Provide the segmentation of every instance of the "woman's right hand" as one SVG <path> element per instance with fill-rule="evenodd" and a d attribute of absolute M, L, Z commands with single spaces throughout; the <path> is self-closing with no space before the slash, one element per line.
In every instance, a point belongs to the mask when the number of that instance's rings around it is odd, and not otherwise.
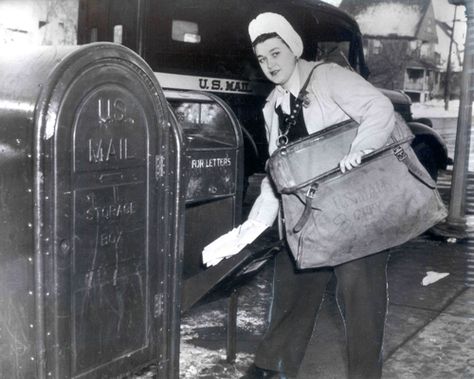
<path fill-rule="evenodd" d="M 373 151 L 375 149 L 367 149 L 362 151 L 352 152 L 348 154 L 340 161 L 339 166 L 342 173 L 344 173 L 361 164 L 362 158 L 365 155 Z"/>

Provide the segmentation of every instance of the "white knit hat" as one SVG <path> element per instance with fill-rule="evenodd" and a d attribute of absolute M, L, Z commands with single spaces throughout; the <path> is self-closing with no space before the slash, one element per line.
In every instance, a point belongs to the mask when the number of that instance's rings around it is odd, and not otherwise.
<path fill-rule="evenodd" d="M 270 12 L 260 14 L 249 23 L 248 31 L 252 44 L 259 35 L 270 33 L 276 33 L 285 41 L 292 51 L 298 58 L 302 55 L 303 49 L 303 43 L 301 38 L 288 21 L 282 15 Z"/>

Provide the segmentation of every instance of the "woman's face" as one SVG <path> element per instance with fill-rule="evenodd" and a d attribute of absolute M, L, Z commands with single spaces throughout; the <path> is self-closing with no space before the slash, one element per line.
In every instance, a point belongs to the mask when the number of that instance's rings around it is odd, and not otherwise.
<path fill-rule="evenodd" d="M 275 84 L 285 86 L 291 76 L 296 65 L 297 59 L 289 47 L 278 37 L 274 37 L 257 44 L 255 47 L 255 53 L 261 68 L 266 77 Z"/>

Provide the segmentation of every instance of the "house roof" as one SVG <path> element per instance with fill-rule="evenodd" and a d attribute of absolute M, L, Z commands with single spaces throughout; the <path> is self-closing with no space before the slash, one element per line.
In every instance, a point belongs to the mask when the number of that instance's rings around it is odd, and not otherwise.
<path fill-rule="evenodd" d="M 435 64 L 425 59 L 412 59 L 407 62 L 407 68 L 422 68 L 431 70 L 436 71 L 440 71 L 440 67 L 439 67 Z"/>
<path fill-rule="evenodd" d="M 343 0 L 339 7 L 355 18 L 359 24 L 362 34 L 367 36 L 390 37 L 394 36 L 413 39 L 417 38 L 420 26 L 424 19 L 424 17 L 431 4 L 431 0 Z"/>

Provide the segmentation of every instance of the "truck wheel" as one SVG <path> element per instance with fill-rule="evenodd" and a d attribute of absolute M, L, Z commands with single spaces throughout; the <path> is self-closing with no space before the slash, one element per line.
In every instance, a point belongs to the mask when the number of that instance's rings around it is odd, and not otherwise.
<path fill-rule="evenodd" d="M 438 165 L 436 160 L 435 153 L 428 144 L 424 142 L 420 142 L 412 147 L 415 153 L 420 162 L 425 168 L 428 172 L 434 181 L 436 181 L 438 177 Z"/>

